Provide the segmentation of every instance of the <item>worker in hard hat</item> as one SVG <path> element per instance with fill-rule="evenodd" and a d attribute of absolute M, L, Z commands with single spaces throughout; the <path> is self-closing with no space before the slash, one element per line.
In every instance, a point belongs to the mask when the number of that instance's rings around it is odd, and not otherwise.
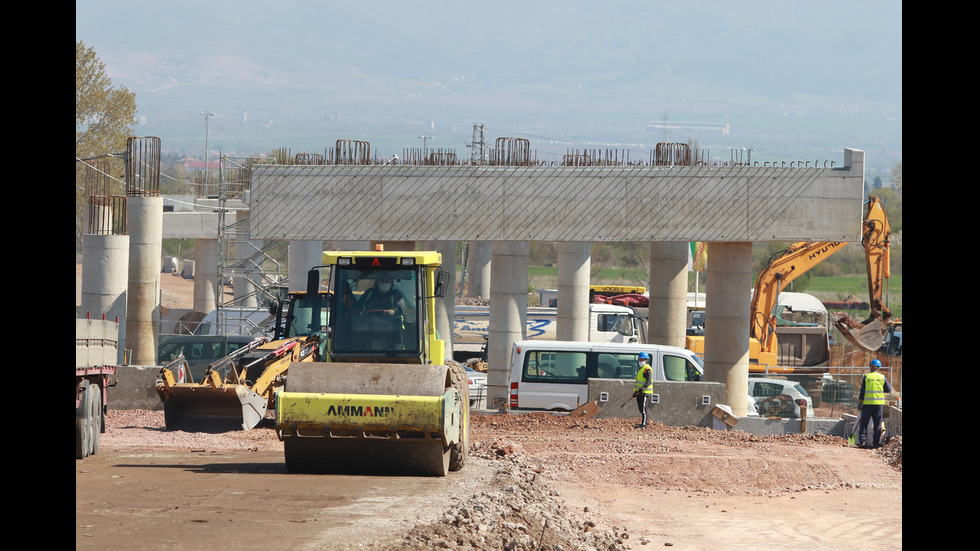
<path fill-rule="evenodd" d="M 648 420 L 646 407 L 653 390 L 652 386 L 653 378 L 653 372 L 649 354 L 645 352 L 641 352 L 638 356 L 638 361 L 639 365 L 636 376 L 636 381 L 634 387 L 634 397 L 636 397 L 638 407 L 641 417 L 641 422 L 633 428 L 646 428 Z"/>
<path fill-rule="evenodd" d="M 859 395 L 859 406 L 861 410 L 861 415 L 857 438 L 858 447 L 871 449 L 880 447 L 880 441 L 883 409 L 888 395 L 893 391 L 886 378 L 879 371 L 881 363 L 877 358 L 870 361 L 869 372 L 864 376 Z M 873 428 L 871 443 L 869 445 L 866 435 L 869 422 L 872 422 Z"/>

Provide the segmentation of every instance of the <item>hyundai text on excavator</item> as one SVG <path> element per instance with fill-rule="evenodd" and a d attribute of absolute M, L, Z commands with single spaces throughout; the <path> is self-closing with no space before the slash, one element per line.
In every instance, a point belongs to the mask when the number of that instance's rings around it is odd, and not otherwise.
<path fill-rule="evenodd" d="M 750 372 L 766 372 L 795 371 L 801 368 L 778 367 L 778 346 L 776 334 L 776 318 L 773 313 L 779 293 L 794 280 L 843 248 L 848 243 L 841 241 L 824 242 L 797 242 L 775 255 L 757 277 L 752 298 L 750 316 Z M 890 231 L 883 206 L 877 196 L 870 196 L 861 240 L 866 252 L 868 268 L 869 286 L 872 295 L 871 315 L 865 324 L 852 324 L 862 330 L 851 332 L 839 322 L 835 323 L 849 341 L 867 350 L 875 350 L 882 345 L 885 330 L 877 320 L 887 321 L 891 314 L 881 301 L 882 279 L 891 276 L 888 267 L 888 238 Z M 686 347 L 701 356 L 704 352 L 704 336 L 687 336 Z"/>
<path fill-rule="evenodd" d="M 468 390 L 465 370 L 458 364 L 445 362 L 445 342 L 436 334 L 435 299 L 445 296 L 449 274 L 442 269 L 440 253 L 417 251 L 324 251 L 324 265 L 312 269 L 305 297 L 292 296 L 285 332 L 297 321 L 295 313 L 306 297 L 318 296 L 316 288 L 324 278 L 329 282 L 327 317 L 320 332 L 326 335 L 324 355 L 320 361 L 293 364 L 275 400 L 275 427 L 284 449 L 288 472 L 358 472 L 363 473 L 445 475 L 464 466 L 468 445 Z"/>

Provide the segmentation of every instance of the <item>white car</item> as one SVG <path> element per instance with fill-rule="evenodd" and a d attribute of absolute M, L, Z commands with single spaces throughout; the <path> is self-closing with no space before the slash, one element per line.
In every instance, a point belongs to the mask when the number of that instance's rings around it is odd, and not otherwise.
<path fill-rule="evenodd" d="M 746 415 L 750 417 L 759 417 L 759 408 L 757 403 L 755 399 L 751 395 L 747 395 L 747 411 Z"/>
<path fill-rule="evenodd" d="M 757 378 L 749 377 L 748 382 L 749 394 L 757 403 L 760 416 L 771 416 L 800 417 L 800 405 L 806 405 L 806 418 L 814 417 L 812 399 L 803 387 L 798 382 L 782 379 Z"/>
<path fill-rule="evenodd" d="M 469 388 L 470 407 L 477 405 L 482 400 L 486 398 L 486 394 L 487 374 L 482 372 L 477 371 L 466 365 L 467 380 Z"/>

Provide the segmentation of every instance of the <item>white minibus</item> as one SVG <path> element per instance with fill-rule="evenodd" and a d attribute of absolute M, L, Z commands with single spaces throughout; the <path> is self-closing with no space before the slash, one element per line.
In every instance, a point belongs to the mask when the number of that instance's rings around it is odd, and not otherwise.
<path fill-rule="evenodd" d="M 654 372 L 654 380 L 669 381 L 701 381 L 703 372 L 703 362 L 690 350 L 678 347 L 649 344 L 526 340 L 515 342 L 511 354 L 510 409 L 571 411 L 587 402 L 588 380 L 592 378 L 635 380 L 638 364 L 637 357 L 642 352 L 649 354 Z"/>

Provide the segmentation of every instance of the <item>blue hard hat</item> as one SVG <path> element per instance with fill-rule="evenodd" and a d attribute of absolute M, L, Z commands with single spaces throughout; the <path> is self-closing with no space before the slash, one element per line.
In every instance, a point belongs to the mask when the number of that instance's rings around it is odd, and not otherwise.
<path fill-rule="evenodd" d="M 641 352 L 638 356 L 639 359 L 650 359 L 650 355 L 645 352 Z"/>
<path fill-rule="evenodd" d="M 870 363 L 871 366 L 876 367 L 881 367 L 882 364 L 881 363 L 878 359 L 873 359 Z"/>

